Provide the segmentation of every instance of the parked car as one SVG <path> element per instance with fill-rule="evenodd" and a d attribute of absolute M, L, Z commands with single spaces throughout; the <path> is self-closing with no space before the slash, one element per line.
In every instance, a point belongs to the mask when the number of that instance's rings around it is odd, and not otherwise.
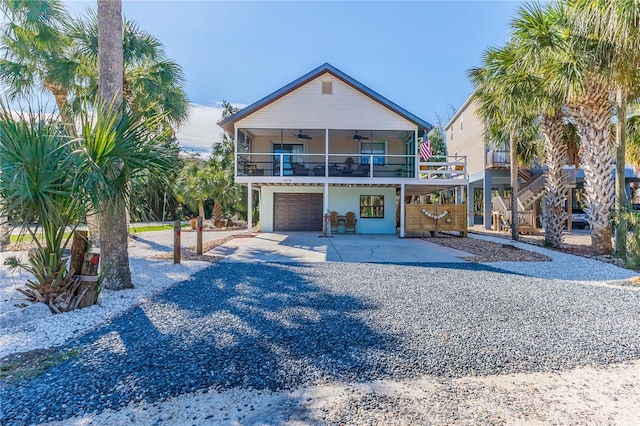
<path fill-rule="evenodd" d="M 578 229 L 583 229 L 588 228 L 589 224 L 588 221 L 588 217 L 586 213 L 583 209 L 577 208 L 572 209 L 572 227 Z"/>

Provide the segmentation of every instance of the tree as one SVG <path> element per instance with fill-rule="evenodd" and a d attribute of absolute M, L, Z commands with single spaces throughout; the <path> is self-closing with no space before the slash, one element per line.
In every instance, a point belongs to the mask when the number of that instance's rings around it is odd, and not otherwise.
<path fill-rule="evenodd" d="M 478 104 L 478 113 L 485 121 L 485 135 L 499 140 L 506 136 L 509 141 L 510 152 L 511 216 L 512 240 L 519 241 L 517 196 L 518 190 L 518 141 L 534 132 L 527 130 L 532 126 L 534 115 L 530 108 L 530 100 L 528 92 L 522 90 L 522 86 L 527 86 L 532 76 L 523 70 L 515 49 L 512 44 L 508 44 L 502 48 L 488 48 L 483 55 L 483 67 L 470 70 L 468 74 L 475 88 L 473 98 Z"/>
<path fill-rule="evenodd" d="M 571 142 L 568 138 L 568 119 L 564 111 L 564 97 L 558 95 L 545 84 L 544 68 L 554 51 L 547 48 L 547 40 L 552 40 L 557 37 L 553 9 L 534 4 L 520 8 L 517 18 L 512 22 L 512 42 L 515 47 L 515 53 L 518 57 L 524 71 L 529 74 L 529 78 L 523 80 L 526 84 L 521 90 L 529 93 L 528 100 L 531 110 L 539 114 L 540 129 L 544 138 L 544 162 L 547 167 L 545 183 L 545 197 L 543 222 L 545 230 L 545 241 L 555 248 L 563 242 L 563 228 L 567 218 L 567 213 L 564 208 L 567 199 L 568 189 L 562 168 L 569 163 L 568 153 Z"/>
<path fill-rule="evenodd" d="M 524 39 L 528 42 L 523 44 L 521 49 L 528 49 L 529 56 L 538 59 L 541 80 L 553 95 L 564 100 L 564 110 L 570 114 L 572 122 L 576 124 L 581 144 L 581 166 L 585 173 L 585 204 L 591 227 L 592 248 L 595 254 L 610 254 L 612 249 L 610 222 L 613 205 L 613 148 L 611 142 L 611 119 L 609 75 L 606 74 L 607 64 L 602 51 L 597 48 L 597 41 L 590 37 L 581 37 L 570 23 L 565 4 L 561 3 L 531 10 L 532 30 Z M 536 21 L 547 21 L 539 32 Z"/>
<path fill-rule="evenodd" d="M 640 90 L 640 38 L 640 2 L 636 0 L 569 0 L 568 5 L 568 14 L 572 27 L 579 38 L 587 41 L 592 48 L 600 67 L 596 70 L 603 74 L 604 80 L 615 94 L 617 123 L 615 136 L 616 156 L 615 204 L 616 215 L 619 216 L 627 199 L 625 181 L 626 129 L 627 104 L 631 96 L 637 95 Z M 616 228 L 615 233 L 616 248 L 615 253 L 617 257 L 626 258 L 626 246 L 627 226 L 621 222 Z"/>
<path fill-rule="evenodd" d="M 150 34 L 140 29 L 134 22 L 125 19 L 123 26 L 123 77 L 122 93 L 127 106 L 135 111 L 141 112 L 148 116 L 162 116 L 166 120 L 163 130 L 167 132 L 166 138 L 173 137 L 173 127 L 182 123 L 188 118 L 188 101 L 184 89 L 184 78 L 182 69 L 178 64 L 167 58 L 161 42 Z M 97 66 L 99 53 L 98 44 L 98 21 L 95 12 L 89 11 L 86 15 L 73 21 L 67 28 L 70 37 L 74 42 L 74 47 L 86 63 L 90 71 L 84 74 L 85 95 L 89 100 L 96 99 L 98 84 Z"/>
<path fill-rule="evenodd" d="M 123 82 L 122 4 L 120 0 L 98 0 L 97 16 L 98 20 L 98 49 L 99 81 L 98 85 L 99 101 L 102 105 L 112 105 L 113 110 L 120 110 L 123 100 L 122 88 Z M 126 204 L 123 199 L 114 197 L 99 205 L 99 211 L 102 265 L 105 287 L 112 289 L 133 288 L 128 256 L 128 231 L 126 221 Z M 118 166 L 119 158 L 111 158 L 112 164 L 106 165 L 113 174 L 114 181 L 127 182 L 127 168 Z M 113 144 L 121 144 L 120 140 L 113 140 Z"/>
<path fill-rule="evenodd" d="M 127 189 L 120 170 L 126 169 L 131 176 L 150 169 L 160 173 L 170 166 L 163 152 L 158 150 L 148 129 L 158 125 L 157 121 L 112 109 L 99 109 L 92 114 L 86 112 L 80 116 L 79 137 L 69 138 L 56 116 L 28 112 L 16 117 L 4 106 L 0 111 L 0 196 L 5 201 L 0 207 L 0 214 L 6 216 L 10 214 L 22 227 L 23 232 L 30 234 L 36 245 L 36 250 L 26 263 L 13 259 L 11 265 L 24 267 L 36 277 L 28 283 L 29 289 L 23 292 L 30 300 L 46 302 L 55 313 L 74 309 L 76 297 L 74 271 L 67 269 L 67 257 L 64 250 L 69 240 L 69 229 L 74 230 L 84 217 L 86 211 L 115 199 L 122 200 Z"/>
<path fill-rule="evenodd" d="M 39 92 L 49 92 L 53 95 L 63 122 L 68 124 L 72 121 L 67 109 L 67 102 L 70 95 L 76 91 L 78 77 L 82 72 L 82 65 L 73 56 L 71 47 L 72 41 L 62 29 L 62 23 L 70 20 L 61 2 L 57 0 L 39 1 L 20 1 L 2 0 L 0 7 L 7 19 L 1 27 L 1 48 L 4 56 L 0 61 L 0 81 L 4 92 L 11 100 L 28 98 Z"/>

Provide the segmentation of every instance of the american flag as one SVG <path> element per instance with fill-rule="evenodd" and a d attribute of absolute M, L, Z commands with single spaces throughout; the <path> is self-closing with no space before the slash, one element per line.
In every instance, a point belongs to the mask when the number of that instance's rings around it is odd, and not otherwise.
<path fill-rule="evenodd" d="M 429 140 L 428 137 L 426 129 L 425 128 L 423 137 L 423 141 L 420 147 L 420 154 L 424 162 L 425 161 L 426 161 L 431 157 L 432 153 L 431 145 Z"/>

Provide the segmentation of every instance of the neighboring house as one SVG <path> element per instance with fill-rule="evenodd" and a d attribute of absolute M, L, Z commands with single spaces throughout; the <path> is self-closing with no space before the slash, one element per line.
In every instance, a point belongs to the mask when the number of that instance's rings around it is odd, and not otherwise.
<path fill-rule="evenodd" d="M 466 156 L 468 175 L 467 200 L 469 225 L 481 224 L 489 230 L 493 225 L 494 214 L 493 202 L 496 195 L 503 197 L 508 196 L 510 191 L 510 157 L 509 146 L 499 146 L 485 142 L 483 121 L 476 115 L 477 107 L 470 96 L 444 127 L 448 154 Z M 530 189 L 540 183 L 539 175 L 543 173 L 540 167 L 532 169 L 520 170 L 519 185 L 519 194 L 527 194 L 530 202 L 533 197 L 533 216 L 536 216 L 535 204 L 543 195 L 543 189 Z M 584 172 L 567 165 L 566 172 L 570 186 L 569 202 L 574 209 L 579 207 L 579 200 L 584 181 Z M 639 176 L 629 167 L 626 171 L 627 194 L 633 200 L 633 189 L 640 180 Z M 569 227 L 571 227 L 571 215 L 569 215 Z M 541 208 L 536 211 L 541 215 Z"/>
<path fill-rule="evenodd" d="M 355 212 L 357 233 L 404 234 L 404 200 L 411 195 L 424 195 L 436 190 L 467 185 L 465 159 L 461 157 L 455 160 L 420 164 L 419 143 L 424 132 L 433 128 L 429 123 L 400 107 L 329 64 L 324 64 L 271 94 L 218 123 L 227 132 L 235 136 L 236 182 L 248 186 L 250 206 L 254 190 L 259 191 L 261 230 L 266 232 L 281 231 L 322 231 L 323 215 L 335 210 L 341 217 L 348 212 Z M 253 219 L 249 213 L 249 228 L 250 233 Z"/>

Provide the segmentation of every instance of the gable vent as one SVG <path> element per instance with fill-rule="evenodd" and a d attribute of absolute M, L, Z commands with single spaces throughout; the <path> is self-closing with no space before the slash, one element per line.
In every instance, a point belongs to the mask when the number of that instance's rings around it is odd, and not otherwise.
<path fill-rule="evenodd" d="M 332 94 L 332 81 L 323 81 L 322 84 L 322 94 Z"/>

